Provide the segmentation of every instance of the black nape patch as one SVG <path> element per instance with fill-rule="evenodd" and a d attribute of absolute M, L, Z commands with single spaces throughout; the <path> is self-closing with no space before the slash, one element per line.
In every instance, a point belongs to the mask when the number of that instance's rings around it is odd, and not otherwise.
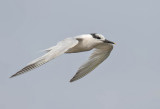
<path fill-rule="evenodd" d="M 96 34 L 98 33 L 91 33 L 92 37 L 96 39 L 102 39 Z"/>

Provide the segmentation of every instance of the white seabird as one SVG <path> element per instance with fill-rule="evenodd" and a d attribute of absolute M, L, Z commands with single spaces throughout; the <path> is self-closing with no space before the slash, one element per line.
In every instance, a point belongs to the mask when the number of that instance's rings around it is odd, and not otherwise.
<path fill-rule="evenodd" d="M 78 36 L 71 38 L 67 38 L 62 41 L 61 41 L 55 46 L 49 48 L 44 51 L 48 52 L 44 55 L 34 60 L 25 67 L 13 75 L 12 74 L 11 78 L 21 74 L 29 71 L 40 66 L 61 55 L 65 53 L 75 53 L 79 52 L 88 51 L 94 49 L 96 50 L 91 54 L 91 55 L 86 63 L 82 65 L 74 76 L 70 81 L 71 82 L 72 82 L 79 79 L 83 77 L 93 70 L 109 56 L 113 48 L 113 45 L 111 44 L 115 44 L 115 43 L 104 38 L 104 36 L 100 34 L 92 33 L 94 34 L 86 34 Z"/>

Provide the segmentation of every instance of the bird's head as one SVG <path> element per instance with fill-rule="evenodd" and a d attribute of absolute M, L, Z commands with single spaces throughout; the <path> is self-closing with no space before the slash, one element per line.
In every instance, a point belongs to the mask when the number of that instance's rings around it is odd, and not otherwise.
<path fill-rule="evenodd" d="M 105 38 L 103 35 L 95 33 L 92 33 L 90 34 L 93 39 L 95 43 L 104 43 L 111 44 L 115 44 L 115 43 L 106 39 Z"/>

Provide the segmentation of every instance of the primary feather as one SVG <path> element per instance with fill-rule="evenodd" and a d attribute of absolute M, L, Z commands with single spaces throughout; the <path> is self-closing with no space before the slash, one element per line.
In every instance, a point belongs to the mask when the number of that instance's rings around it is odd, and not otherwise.
<path fill-rule="evenodd" d="M 104 46 L 100 45 L 102 46 L 97 47 L 95 50 L 91 55 L 89 59 L 86 63 L 81 66 L 75 75 L 70 81 L 71 82 L 75 81 L 83 77 L 93 70 L 101 63 L 109 56 L 111 51 L 113 48 L 113 46 L 112 45 L 108 46 L 109 45 L 102 45 Z"/>
<path fill-rule="evenodd" d="M 19 71 L 15 74 L 11 76 L 11 78 L 24 73 L 36 68 L 46 63 L 60 55 L 64 54 L 66 51 L 74 46 L 78 43 L 78 42 L 79 41 L 74 38 L 68 38 L 60 42 L 55 46 L 49 49 L 49 50 L 50 51 L 41 57 L 34 60 L 25 67 Z"/>

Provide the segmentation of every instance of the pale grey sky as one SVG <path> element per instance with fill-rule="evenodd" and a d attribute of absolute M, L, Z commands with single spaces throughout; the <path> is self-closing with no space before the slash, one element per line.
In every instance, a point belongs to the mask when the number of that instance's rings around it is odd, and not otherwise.
<path fill-rule="evenodd" d="M 0 57 L 0 109 L 81 109 L 160 109 L 160 51 L 159 49 L 160 45 L 160 1 L 158 0 L 78 0 L 80 1 L 72 0 L 0 0 L 0 48 L 1 52 Z M 10 76 L 15 73 L 23 67 L 29 62 L 43 54 L 39 51 L 54 45 L 65 38 L 92 32 L 95 33 L 101 33 L 108 39 L 117 43 L 114 48 L 109 58 L 93 71 L 85 77 L 73 83 L 69 83 L 69 81 L 76 72 L 79 66 L 85 62 L 92 51 L 70 55 L 66 54 L 61 56 L 54 60 L 36 69 L 25 74 L 9 80 Z"/>

